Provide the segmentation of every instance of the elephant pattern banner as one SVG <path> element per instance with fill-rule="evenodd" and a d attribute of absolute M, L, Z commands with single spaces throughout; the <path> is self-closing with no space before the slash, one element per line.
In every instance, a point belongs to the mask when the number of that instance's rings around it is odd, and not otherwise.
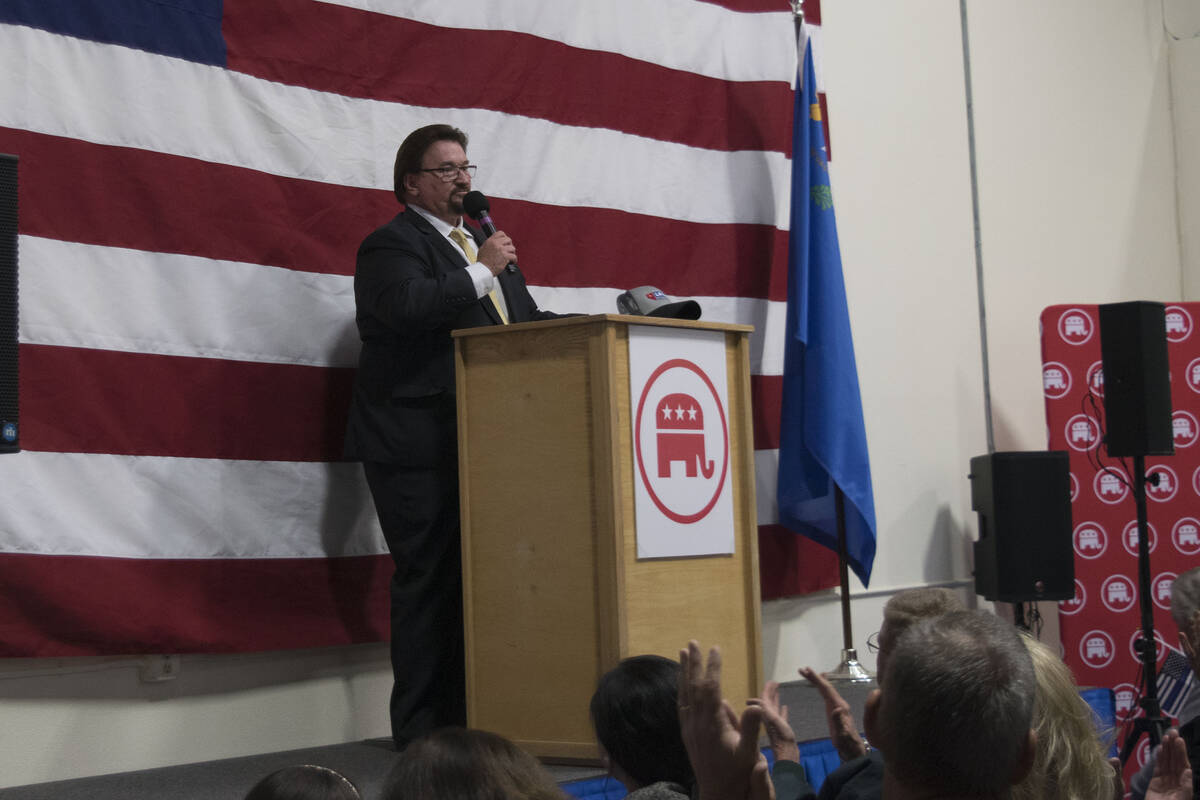
<path fill-rule="evenodd" d="M 1080 686 L 1110 687 L 1115 691 L 1118 722 L 1140 716 L 1139 662 L 1134 647 L 1140 633 L 1136 508 L 1132 487 L 1132 458 L 1110 458 L 1104 447 L 1104 391 L 1098 305 L 1054 305 L 1042 311 L 1042 379 L 1050 450 L 1068 450 L 1070 457 L 1076 596 L 1059 604 L 1062 654 Z M 1146 456 L 1147 487 L 1147 516 L 1153 613 L 1160 672 L 1172 650 L 1178 647 L 1177 631 L 1169 613 L 1171 586 L 1176 576 L 1200 563 L 1200 333 L 1196 333 L 1200 302 L 1166 305 L 1166 330 L 1169 364 L 1174 456 Z M 1143 737 L 1137 752 L 1138 761 L 1145 761 L 1147 739 Z"/>

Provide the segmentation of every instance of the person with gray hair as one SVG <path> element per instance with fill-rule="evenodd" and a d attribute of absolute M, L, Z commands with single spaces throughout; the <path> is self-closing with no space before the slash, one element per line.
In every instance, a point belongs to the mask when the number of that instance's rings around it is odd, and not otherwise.
<path fill-rule="evenodd" d="M 1180 574 L 1171 585 L 1171 615 L 1177 629 L 1180 647 L 1189 660 L 1193 672 L 1200 676 L 1200 566 Z M 1194 685 L 1179 711 L 1180 734 L 1188 746 L 1193 765 L 1200 757 L 1200 690 Z M 1130 792 L 1133 800 L 1143 800 L 1146 796 L 1148 786 L 1154 773 L 1159 751 L 1156 747 L 1143 766 L 1130 780 Z M 1200 786 L 1196 794 L 1200 797 Z"/>
<path fill-rule="evenodd" d="M 920 622 L 901 635 L 890 652 L 885 681 L 868 699 L 863 720 L 868 737 L 884 755 L 884 796 L 891 800 L 908 800 L 919 797 L 1002 798 L 1028 773 L 1033 761 L 1037 736 L 1031 727 L 1036 681 L 1032 660 L 1013 627 L 988 612 L 963 610 Z"/>
<path fill-rule="evenodd" d="M 818 800 L 876 800 L 880 797 L 884 772 L 882 756 L 878 750 L 869 750 L 859 735 L 850 705 L 825 678 L 809 666 L 798 670 L 819 692 L 825 702 L 830 737 L 843 763 L 826 776 L 817 795 Z M 938 587 L 921 587 L 896 593 L 885 605 L 880 630 L 868 643 L 876 652 L 877 683 L 882 686 L 888 657 L 899 637 L 910 627 L 921 621 L 966 609 L 957 594 L 947 589 Z M 808 778 L 799 764 L 799 751 L 784 708 L 778 703 L 778 684 L 772 681 L 766 684 L 762 697 L 748 701 L 763 707 L 763 718 L 776 759 L 772 774 L 777 790 L 798 786 L 801 794 Z"/>

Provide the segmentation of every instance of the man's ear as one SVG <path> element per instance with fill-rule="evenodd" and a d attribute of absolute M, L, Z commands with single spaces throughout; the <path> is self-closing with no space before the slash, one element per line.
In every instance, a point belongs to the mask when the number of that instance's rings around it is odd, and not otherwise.
<path fill-rule="evenodd" d="M 1029 729 L 1027 737 L 1010 779 L 1010 785 L 1016 786 L 1028 775 L 1032 768 L 1036 757 L 1037 735 L 1035 730 Z"/>
<path fill-rule="evenodd" d="M 407 198 L 414 196 L 416 193 L 416 187 L 415 183 L 417 179 L 416 175 L 412 173 L 406 173 L 402 179 L 403 195 Z"/>
<path fill-rule="evenodd" d="M 864 705 L 863 726 L 868 742 L 877 749 L 882 749 L 882 740 L 878 716 L 881 699 L 881 693 L 880 689 L 875 689 L 868 696 Z"/>

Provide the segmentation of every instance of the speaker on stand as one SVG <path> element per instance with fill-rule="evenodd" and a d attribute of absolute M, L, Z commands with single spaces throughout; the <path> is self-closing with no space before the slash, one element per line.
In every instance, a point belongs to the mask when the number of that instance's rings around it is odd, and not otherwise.
<path fill-rule="evenodd" d="M 1146 482 L 1157 483 L 1158 475 L 1146 476 L 1145 455 L 1174 455 L 1174 446 L 1164 303 L 1137 301 L 1099 306 L 1102 359 L 1105 387 L 1105 447 L 1110 458 L 1133 457 L 1133 494 L 1136 506 L 1138 538 L 1138 585 L 1142 635 L 1135 646 L 1142 664 L 1143 685 L 1140 702 L 1145 714 L 1132 721 L 1133 728 L 1123 744 L 1120 757 L 1122 764 L 1127 761 L 1143 733 L 1148 735 L 1152 746 L 1158 746 L 1166 730 L 1167 721 L 1162 714 L 1157 691 L 1157 658 L 1153 621 L 1153 610 L 1148 532 Z"/>
<path fill-rule="evenodd" d="M 974 546 L 976 592 L 989 600 L 1016 603 L 1069 599 L 1075 595 L 1069 468 L 1069 457 L 1066 451 L 1036 451 L 1032 452 L 995 452 L 970 459 L 970 474 L 972 507 L 978 514 L 980 535 Z"/>

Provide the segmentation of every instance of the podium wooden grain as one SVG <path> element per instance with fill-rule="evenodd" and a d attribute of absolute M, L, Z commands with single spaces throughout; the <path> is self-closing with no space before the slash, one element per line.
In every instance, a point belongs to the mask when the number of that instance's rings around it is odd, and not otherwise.
<path fill-rule="evenodd" d="M 748 326 L 609 315 L 598 315 L 455 331 L 456 346 L 468 724 L 505 735 L 541 758 L 588 761 L 598 758 L 587 705 L 599 676 L 627 656 L 654 653 L 674 658 L 690 638 L 723 648 L 725 694 L 737 705 L 759 692 L 762 678 L 760 616 Z M 735 541 L 734 555 L 644 560 L 637 559 L 629 359 L 629 327 L 637 324 L 725 332 Z"/>

